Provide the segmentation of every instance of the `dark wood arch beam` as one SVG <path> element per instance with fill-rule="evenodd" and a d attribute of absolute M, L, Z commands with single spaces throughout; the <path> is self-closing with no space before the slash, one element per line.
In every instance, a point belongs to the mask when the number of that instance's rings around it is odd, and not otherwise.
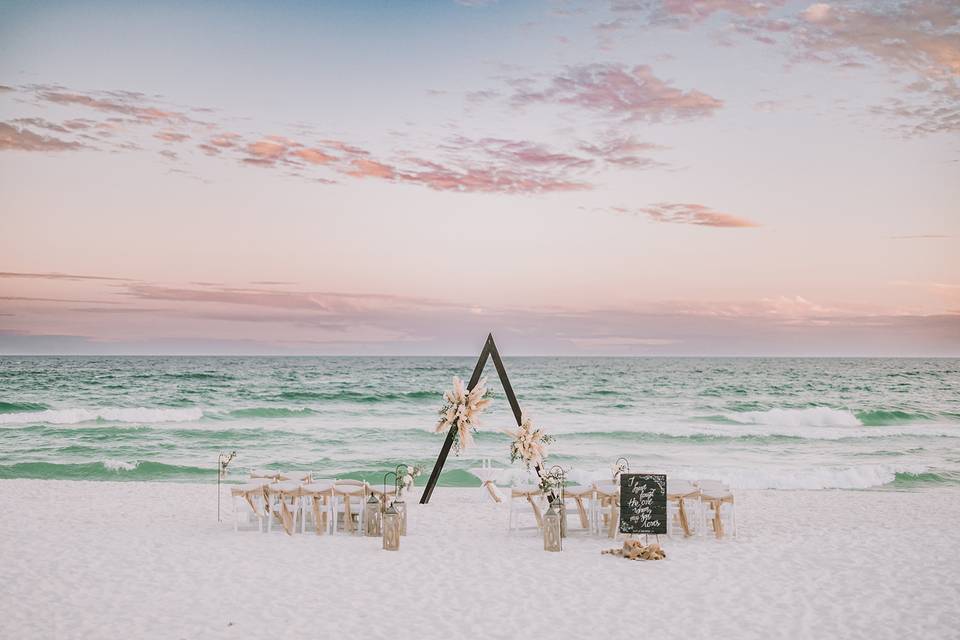
<path fill-rule="evenodd" d="M 479 382 L 488 358 L 492 359 L 503 388 L 518 426 L 522 424 L 522 413 L 518 402 L 507 375 L 491 332 L 487 338 L 467 387 L 467 392 L 471 391 Z M 455 423 L 449 430 L 434 467 L 420 500 L 420 504 L 427 504 L 432 494 L 453 443 L 456 429 Z"/>

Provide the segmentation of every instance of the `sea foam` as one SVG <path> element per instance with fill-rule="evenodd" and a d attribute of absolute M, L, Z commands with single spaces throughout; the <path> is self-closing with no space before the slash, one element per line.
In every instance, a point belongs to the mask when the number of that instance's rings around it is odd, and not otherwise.
<path fill-rule="evenodd" d="M 144 423 L 181 422 L 198 420 L 203 417 L 203 411 L 198 408 L 168 409 L 142 408 L 94 408 L 52 409 L 40 411 L 0 414 L 0 424 L 24 424 L 28 423 L 73 424 L 101 420 L 111 422 Z"/>
<path fill-rule="evenodd" d="M 102 464 L 104 468 L 110 471 L 131 471 L 137 468 L 140 462 L 128 462 L 120 460 L 112 460 L 108 459 L 103 461 Z"/>
<path fill-rule="evenodd" d="M 777 408 L 764 411 L 751 411 L 732 414 L 728 416 L 731 420 L 745 424 L 751 424 L 796 427 L 810 426 L 815 427 L 856 427 L 864 425 L 851 411 L 826 407 L 810 407 L 799 409 L 787 409 Z"/>

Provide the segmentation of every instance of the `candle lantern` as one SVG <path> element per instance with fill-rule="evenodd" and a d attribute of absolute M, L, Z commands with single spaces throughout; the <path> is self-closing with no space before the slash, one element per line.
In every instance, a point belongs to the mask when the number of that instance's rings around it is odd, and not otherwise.
<path fill-rule="evenodd" d="M 365 536 L 381 536 L 381 524 L 380 501 L 371 493 L 368 499 L 365 503 L 364 508 Z"/>
<path fill-rule="evenodd" d="M 402 496 L 405 486 L 407 476 L 409 472 L 409 468 L 406 464 L 397 465 L 396 474 L 395 492 L 396 498 L 392 503 L 394 508 L 398 513 L 400 517 L 400 535 L 407 535 L 407 517 L 408 513 L 406 504 Z"/>
<path fill-rule="evenodd" d="M 405 502 L 400 499 L 396 499 L 391 505 L 398 514 L 400 535 L 402 536 L 407 534 L 407 508 Z"/>
<path fill-rule="evenodd" d="M 388 504 L 387 490 L 386 489 L 388 476 L 393 475 L 395 487 L 398 479 L 397 473 L 392 472 L 388 472 L 384 474 L 383 485 L 383 503 L 384 509 L 381 516 L 381 521 L 383 541 L 383 549 L 388 550 L 398 550 L 400 542 L 400 514 L 394 507 L 392 503 Z"/>
<path fill-rule="evenodd" d="M 392 503 L 384 512 L 382 525 L 383 535 L 383 549 L 388 550 L 398 550 L 400 543 L 400 516 Z"/>
<path fill-rule="evenodd" d="M 562 551 L 560 515 L 556 509 L 552 501 L 543 517 L 544 551 L 557 552 Z"/>
<path fill-rule="evenodd" d="M 614 467 L 613 478 L 613 482 L 615 485 L 619 484 L 619 478 L 622 473 L 627 473 L 630 471 L 630 467 L 629 463 L 626 458 L 621 457 L 616 460 Z"/>
<path fill-rule="evenodd" d="M 556 505 L 560 521 L 560 534 L 561 538 L 567 537 L 567 519 L 565 499 L 565 472 L 558 464 L 551 468 L 549 473 L 554 479 L 554 487 L 551 493 L 551 502 Z"/>

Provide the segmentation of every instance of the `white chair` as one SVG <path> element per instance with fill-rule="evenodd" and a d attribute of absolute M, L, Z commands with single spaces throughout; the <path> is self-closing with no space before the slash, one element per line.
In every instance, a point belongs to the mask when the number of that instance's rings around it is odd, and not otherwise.
<path fill-rule="evenodd" d="M 262 469 L 255 469 L 250 472 L 250 479 L 269 479 L 275 481 L 281 480 L 281 471 Z"/>
<path fill-rule="evenodd" d="M 314 482 L 302 486 L 302 504 L 301 533 L 305 533 L 308 519 L 313 520 L 315 532 L 320 533 L 325 530 L 329 531 L 334 518 L 333 511 L 334 496 L 333 492 L 334 482 L 331 480 L 326 482 Z"/>
<path fill-rule="evenodd" d="M 704 535 L 710 529 L 718 539 L 722 537 L 727 529 L 735 539 L 737 535 L 737 529 L 734 497 L 728 486 L 717 480 L 700 480 L 696 483 L 699 489 L 702 507 L 702 518 Z"/>
<path fill-rule="evenodd" d="M 364 531 L 364 504 L 368 495 L 368 488 L 366 483 L 362 481 L 345 479 L 336 481 L 333 487 L 333 498 L 332 513 L 333 517 L 331 532 L 337 533 L 338 523 L 342 520 L 344 525 L 342 530 L 363 535 Z M 351 513 L 349 521 L 345 517 L 347 513 Z M 354 524 L 353 518 L 357 518 Z M 347 505 L 349 501 L 349 512 Z"/>
<path fill-rule="evenodd" d="M 285 472 L 278 472 L 278 479 L 282 481 L 287 481 L 303 483 L 312 482 L 312 476 L 311 472 L 295 471 Z"/>
<path fill-rule="evenodd" d="M 291 533 L 296 531 L 296 523 L 301 516 L 303 500 L 299 494 L 300 482 L 285 481 L 266 485 L 265 490 L 272 515 L 280 517 L 284 508 L 292 515 L 293 519 Z M 274 517 L 268 517 L 268 533 L 272 531 Z"/>
<path fill-rule="evenodd" d="M 542 527 L 542 513 L 539 505 L 542 495 L 540 488 L 534 485 L 517 485 L 510 488 L 508 530 L 510 533 L 521 528 L 519 525 L 520 515 L 523 510 L 521 504 L 519 509 L 515 504 L 517 500 L 522 500 L 530 505 L 533 518 L 535 522 L 535 526 L 523 528 L 538 529 Z"/>
<path fill-rule="evenodd" d="M 620 510 L 619 501 L 620 486 L 612 481 L 598 481 L 593 484 L 595 490 L 594 531 L 598 534 L 605 534 L 612 538 L 616 539 L 618 534 L 619 514 Z"/>
<path fill-rule="evenodd" d="M 564 503 L 568 532 L 571 528 L 569 524 L 572 518 L 575 525 L 574 529 L 580 529 L 591 534 L 594 530 L 595 514 L 594 516 L 596 489 L 591 485 L 579 485 L 564 488 Z"/>
<path fill-rule="evenodd" d="M 667 478 L 667 501 L 668 535 L 672 537 L 680 534 L 685 537 L 696 534 L 703 529 L 701 525 L 702 507 L 700 501 L 700 489 L 690 481 Z"/>
<path fill-rule="evenodd" d="M 267 513 L 262 488 L 264 482 L 269 482 L 269 480 L 264 480 L 231 487 L 231 493 L 234 522 L 234 531 L 239 531 L 241 523 L 245 524 L 251 521 L 251 515 L 257 522 L 257 529 L 262 533 L 264 520 Z"/>

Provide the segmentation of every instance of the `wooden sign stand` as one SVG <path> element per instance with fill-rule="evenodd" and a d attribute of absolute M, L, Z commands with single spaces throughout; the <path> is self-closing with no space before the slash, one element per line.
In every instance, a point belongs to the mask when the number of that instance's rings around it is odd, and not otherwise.
<path fill-rule="evenodd" d="M 522 424 L 522 413 L 518 402 L 506 373 L 491 332 L 487 338 L 467 387 L 468 394 L 478 383 L 488 358 L 492 356 L 493 362 L 518 426 Z M 420 504 L 428 503 L 453 443 L 457 426 L 453 424 L 450 428 L 432 472 L 421 497 Z"/>

